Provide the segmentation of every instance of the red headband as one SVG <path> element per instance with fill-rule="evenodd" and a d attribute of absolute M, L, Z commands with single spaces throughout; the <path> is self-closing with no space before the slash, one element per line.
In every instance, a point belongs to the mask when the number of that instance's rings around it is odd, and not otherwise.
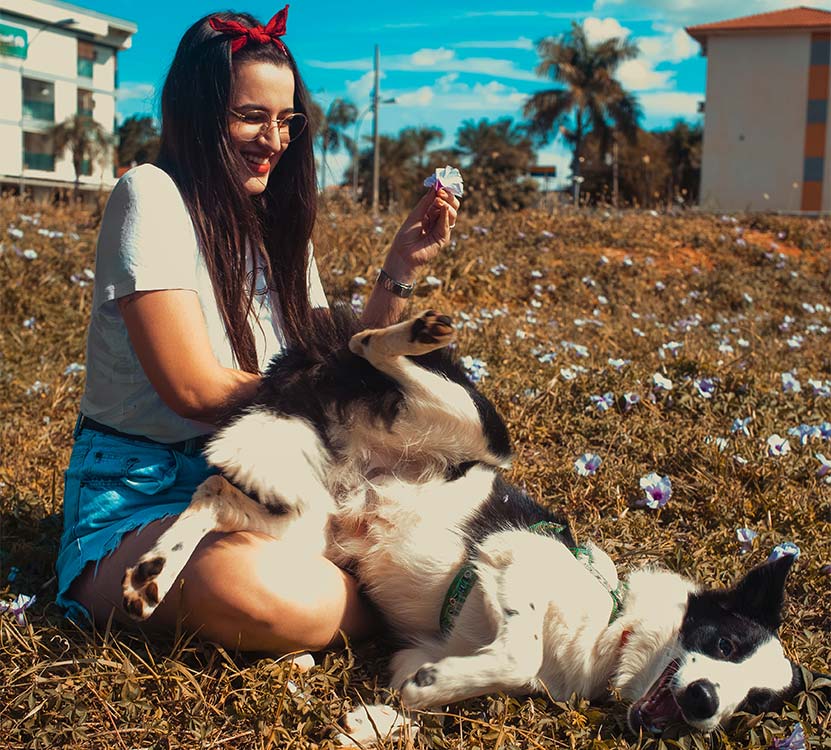
<path fill-rule="evenodd" d="M 208 19 L 210 26 L 215 30 L 231 37 L 231 50 L 232 54 L 236 52 L 250 42 L 265 44 L 272 42 L 278 46 L 288 56 L 288 51 L 283 43 L 279 38 L 286 34 L 286 23 L 289 5 L 286 5 L 283 9 L 274 15 L 266 26 L 259 25 L 248 27 L 235 21 L 225 21 L 214 15 Z"/>

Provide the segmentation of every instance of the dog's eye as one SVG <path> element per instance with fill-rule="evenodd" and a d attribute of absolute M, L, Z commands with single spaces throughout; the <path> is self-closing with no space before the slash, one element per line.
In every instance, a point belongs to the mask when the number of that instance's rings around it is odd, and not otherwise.
<path fill-rule="evenodd" d="M 723 657 L 727 658 L 731 656 L 734 651 L 734 644 L 728 639 L 723 637 L 719 639 L 717 646 L 719 654 Z"/>

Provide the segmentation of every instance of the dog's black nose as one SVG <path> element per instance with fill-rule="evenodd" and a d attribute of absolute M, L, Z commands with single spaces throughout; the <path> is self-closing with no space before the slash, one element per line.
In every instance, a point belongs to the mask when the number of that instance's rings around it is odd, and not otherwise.
<path fill-rule="evenodd" d="M 700 679 L 688 685 L 678 700 L 679 705 L 687 718 L 700 720 L 707 719 L 713 716 L 718 708 L 719 702 L 715 687 L 709 680 Z"/>

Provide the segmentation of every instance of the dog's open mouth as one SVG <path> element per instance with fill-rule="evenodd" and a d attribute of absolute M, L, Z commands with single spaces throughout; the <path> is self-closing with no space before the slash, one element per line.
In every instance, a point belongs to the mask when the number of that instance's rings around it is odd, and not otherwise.
<path fill-rule="evenodd" d="M 661 675 L 643 697 L 634 703 L 629 709 L 628 718 L 633 731 L 643 729 L 651 733 L 661 733 L 671 722 L 683 719 L 680 707 L 676 701 L 671 690 L 672 679 L 678 670 L 680 665 L 679 660 L 673 660 L 665 669 Z"/>

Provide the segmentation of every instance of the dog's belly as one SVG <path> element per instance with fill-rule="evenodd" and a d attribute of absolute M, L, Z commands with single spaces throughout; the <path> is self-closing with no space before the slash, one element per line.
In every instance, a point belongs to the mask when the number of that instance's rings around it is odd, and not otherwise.
<path fill-rule="evenodd" d="M 489 496 L 495 477 L 492 471 L 476 467 L 453 483 L 440 478 L 421 484 L 410 484 L 391 479 L 353 496 L 341 506 L 334 523 L 334 559 L 341 563 L 349 561 L 373 602 L 379 607 L 396 630 L 414 636 L 438 632 L 440 610 L 450 584 L 467 557 L 466 541 L 460 524 Z"/>

